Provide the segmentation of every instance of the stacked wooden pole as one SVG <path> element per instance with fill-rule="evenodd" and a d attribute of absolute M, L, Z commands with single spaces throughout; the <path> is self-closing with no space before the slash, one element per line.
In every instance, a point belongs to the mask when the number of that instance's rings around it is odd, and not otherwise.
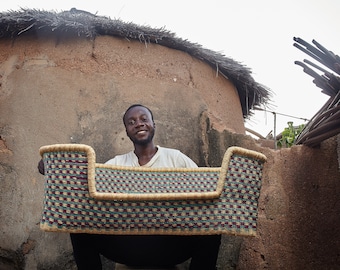
<path fill-rule="evenodd" d="M 314 78 L 313 82 L 317 87 L 321 88 L 323 93 L 329 96 L 329 98 L 325 105 L 319 110 L 307 124 L 298 137 L 295 144 L 303 144 L 311 147 L 315 147 L 325 140 L 340 133 L 340 78 L 338 75 L 340 75 L 340 57 L 329 51 L 319 43 L 313 40 L 311 45 L 300 38 L 294 38 L 294 46 L 304 52 L 322 65 L 322 67 L 306 59 L 302 62 L 295 60 L 295 64 L 300 65 L 306 73 Z"/>

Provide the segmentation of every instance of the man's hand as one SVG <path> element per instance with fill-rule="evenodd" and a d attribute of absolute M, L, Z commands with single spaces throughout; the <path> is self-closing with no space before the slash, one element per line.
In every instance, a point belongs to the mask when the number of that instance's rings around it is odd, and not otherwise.
<path fill-rule="evenodd" d="M 45 173 L 43 160 L 41 159 L 38 164 L 38 169 L 41 174 L 44 175 Z"/>

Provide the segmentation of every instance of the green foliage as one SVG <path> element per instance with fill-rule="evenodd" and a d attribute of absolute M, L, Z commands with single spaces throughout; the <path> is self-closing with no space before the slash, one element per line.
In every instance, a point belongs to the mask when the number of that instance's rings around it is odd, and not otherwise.
<path fill-rule="evenodd" d="M 282 133 L 282 137 L 277 142 L 277 146 L 281 148 L 284 147 L 290 147 L 294 144 L 296 139 L 303 129 L 305 125 L 303 124 L 300 125 L 296 127 L 293 126 L 293 122 L 288 122 L 288 127 L 286 127 Z"/>

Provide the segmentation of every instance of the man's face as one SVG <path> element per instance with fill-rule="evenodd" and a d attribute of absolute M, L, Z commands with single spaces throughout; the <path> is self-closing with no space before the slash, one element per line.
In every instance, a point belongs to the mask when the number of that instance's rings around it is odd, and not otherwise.
<path fill-rule="evenodd" d="M 154 136 L 155 130 L 155 125 L 153 121 L 150 112 L 146 108 L 139 106 L 130 109 L 126 114 L 124 119 L 124 123 L 126 130 L 127 135 L 131 140 L 135 144 L 142 145 L 146 145 L 152 141 Z"/>

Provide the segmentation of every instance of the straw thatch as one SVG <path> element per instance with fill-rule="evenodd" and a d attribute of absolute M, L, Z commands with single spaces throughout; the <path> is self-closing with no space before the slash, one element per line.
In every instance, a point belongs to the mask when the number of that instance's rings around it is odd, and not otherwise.
<path fill-rule="evenodd" d="M 175 34 L 168 31 L 163 28 L 153 28 L 146 26 L 140 26 L 133 23 L 127 23 L 117 19 L 111 19 L 107 17 L 99 16 L 73 8 L 69 11 L 57 12 L 44 11 L 32 9 L 22 9 L 18 11 L 11 11 L 0 13 L 0 38 L 10 38 L 14 39 L 20 35 L 40 34 L 69 35 L 77 37 L 83 37 L 94 38 L 100 35 L 107 35 L 121 37 L 133 40 L 137 40 L 146 44 L 150 43 L 154 43 L 174 49 L 183 51 L 198 59 L 207 63 L 215 69 L 217 74 L 224 76 L 232 82 L 236 87 L 238 91 L 244 117 L 250 116 L 253 106 L 265 105 L 269 102 L 271 94 L 270 90 L 264 86 L 256 82 L 251 75 L 251 70 L 247 67 L 219 53 L 204 48 L 200 45 L 177 37 Z"/>

